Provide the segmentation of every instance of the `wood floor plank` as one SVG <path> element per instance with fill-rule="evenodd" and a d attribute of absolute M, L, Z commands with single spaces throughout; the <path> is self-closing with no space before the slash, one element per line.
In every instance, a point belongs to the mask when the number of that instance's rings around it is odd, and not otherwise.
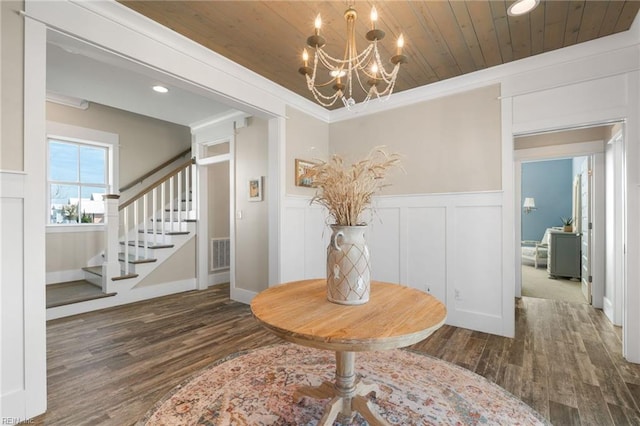
<path fill-rule="evenodd" d="M 629 391 L 635 403 L 635 407 L 634 406 L 618 404 L 623 406 L 628 407 L 634 408 L 640 407 L 640 385 L 636 385 L 635 383 L 626 383 L 625 386 Z"/>
<path fill-rule="evenodd" d="M 599 384 L 596 372 L 596 369 L 591 362 L 590 358 L 586 352 L 579 352 L 577 351 L 572 354 L 575 360 L 575 370 L 577 375 L 576 379 L 581 382 L 596 386 Z"/>
<path fill-rule="evenodd" d="M 640 418 L 639 413 L 635 410 L 630 409 L 625 407 L 621 407 L 613 404 L 608 404 L 608 409 L 612 417 L 614 425 L 619 425 L 640 426 Z"/>
<path fill-rule="evenodd" d="M 497 336 L 491 335 L 488 339 L 482 355 L 479 361 L 475 371 L 489 380 L 496 382 L 501 370 L 506 354 L 506 348 L 508 341 Z"/>
<path fill-rule="evenodd" d="M 194 291 L 47 322 L 48 412 L 34 419 L 33 424 L 57 426 L 99 425 L 118 426 L 135 423 L 150 407 L 172 389 L 215 361 L 235 352 L 281 342 L 276 337 L 257 324 L 247 306 L 230 300 L 228 284 L 201 291 Z M 588 306 L 543 299 L 521 298 L 516 300 L 516 337 L 511 339 L 445 325 L 430 337 L 409 349 L 454 362 L 503 386 L 557 425 L 592 424 L 640 425 L 640 366 L 628 363 L 622 358 L 620 332 L 610 324 L 602 312 Z"/>
<path fill-rule="evenodd" d="M 580 418 L 582 424 L 605 426 L 614 424 L 606 402 L 599 387 L 577 381 L 576 380 L 575 385 L 577 397 L 577 402 Z"/>
<path fill-rule="evenodd" d="M 516 365 L 510 364 L 506 364 L 504 371 L 503 379 L 499 382 L 497 382 L 499 385 L 514 395 L 518 397 L 522 396 L 523 381 L 522 380 L 522 367 Z"/>
<path fill-rule="evenodd" d="M 531 378 L 532 381 L 543 383 L 548 382 L 548 378 L 550 374 L 549 360 L 546 354 L 541 352 L 536 351 L 532 353 Z"/>
<path fill-rule="evenodd" d="M 549 401 L 549 413 L 550 411 L 549 419 L 553 425 L 574 426 L 579 426 L 582 424 L 580 420 L 580 415 L 578 409 L 573 407 L 568 406 L 554 401 Z"/>
<path fill-rule="evenodd" d="M 457 358 L 456 364 L 468 369 L 474 371 L 480 360 L 486 343 L 486 337 L 477 338 L 472 334 L 469 338 L 463 350 Z"/>
<path fill-rule="evenodd" d="M 454 363 L 461 357 L 468 342 L 471 337 L 472 331 L 465 329 L 457 329 L 448 340 L 438 353 L 437 356 L 442 359 Z"/>
<path fill-rule="evenodd" d="M 526 403 L 547 419 L 549 419 L 549 405 L 548 384 L 546 380 L 544 381 L 529 381 L 523 382 L 520 397 Z"/>
<path fill-rule="evenodd" d="M 553 362 L 550 363 L 549 390 L 549 398 L 557 403 L 571 407 L 577 407 L 577 400 L 573 383 L 573 365 L 567 360 L 571 355 L 574 347 L 562 341 L 555 341 L 555 351 L 551 352 L 553 357 Z"/>

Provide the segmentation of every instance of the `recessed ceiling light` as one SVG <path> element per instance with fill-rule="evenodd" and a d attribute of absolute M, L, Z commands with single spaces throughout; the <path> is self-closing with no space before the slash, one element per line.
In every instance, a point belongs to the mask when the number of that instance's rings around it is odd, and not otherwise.
<path fill-rule="evenodd" d="M 534 9 L 539 4 L 540 0 L 517 0 L 508 8 L 507 13 L 512 16 L 519 16 L 528 13 Z"/>
<path fill-rule="evenodd" d="M 155 85 L 157 86 L 153 86 L 153 90 L 159 93 L 166 93 L 169 91 L 168 88 L 165 87 L 160 85 Z"/>

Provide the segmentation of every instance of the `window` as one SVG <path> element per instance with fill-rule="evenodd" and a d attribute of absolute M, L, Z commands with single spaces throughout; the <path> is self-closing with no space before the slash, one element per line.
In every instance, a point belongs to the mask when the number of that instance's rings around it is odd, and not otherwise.
<path fill-rule="evenodd" d="M 55 122 L 47 121 L 47 193 L 48 201 L 46 206 L 47 232 L 69 232 L 99 230 L 104 222 L 104 208 L 103 195 L 114 191 L 118 186 L 118 171 L 119 139 L 118 134 Z"/>
<path fill-rule="evenodd" d="M 82 143 L 54 138 L 48 138 L 48 181 L 50 218 L 49 224 L 102 223 L 104 218 L 104 203 L 102 198 L 108 189 L 108 148 L 87 141 Z"/>

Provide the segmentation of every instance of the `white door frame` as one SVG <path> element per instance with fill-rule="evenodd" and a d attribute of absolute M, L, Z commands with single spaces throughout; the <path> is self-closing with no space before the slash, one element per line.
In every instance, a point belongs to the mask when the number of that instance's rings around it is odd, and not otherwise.
<path fill-rule="evenodd" d="M 192 128 L 192 151 L 195 155 L 197 167 L 197 191 L 198 191 L 196 216 L 198 220 L 198 226 L 196 258 L 196 273 L 197 289 L 204 290 L 209 286 L 209 260 L 210 256 L 208 220 L 208 169 L 207 165 L 229 161 L 229 182 L 230 188 L 229 213 L 230 223 L 229 227 L 230 249 L 230 267 L 229 272 L 230 290 L 233 294 L 235 287 L 235 165 L 235 128 L 234 119 L 220 123 L 214 123 Z M 205 154 L 207 147 L 224 143 L 229 143 L 229 153 L 207 157 Z"/>
<path fill-rule="evenodd" d="M 607 153 L 611 155 L 612 170 L 607 172 L 611 179 L 606 186 L 606 191 L 611 191 L 607 195 L 611 205 L 606 205 L 607 213 L 611 218 L 607 222 L 607 226 L 610 233 L 607 237 L 610 247 L 608 255 L 612 255 L 606 269 L 607 280 L 611 282 L 610 289 L 613 294 L 607 294 L 603 302 L 603 311 L 612 323 L 619 326 L 623 324 L 624 313 L 625 269 L 625 240 L 626 236 L 625 225 L 625 216 L 626 206 L 625 196 L 626 192 L 624 144 L 624 127 L 607 142 Z"/>
<path fill-rule="evenodd" d="M 522 162 L 549 160 L 563 158 L 595 155 L 601 159 L 594 162 L 601 170 L 594 170 L 594 176 L 598 175 L 604 183 L 604 141 L 593 141 L 570 144 L 557 145 L 518 150 L 514 150 L 515 190 L 515 243 L 518 251 L 521 246 L 521 236 L 522 228 L 520 211 L 522 203 L 521 184 L 521 172 Z M 598 254 L 599 259 L 592 264 L 592 275 L 602 277 L 598 282 L 597 289 L 593 289 L 593 306 L 601 308 L 604 291 L 604 238 L 596 238 L 592 252 Z M 594 199 L 595 211 L 603 212 L 592 220 L 601 224 L 598 228 L 604 228 L 604 192 L 598 195 L 594 192 Z M 516 268 L 515 292 L 517 297 L 521 297 L 522 283 L 522 275 L 520 257 L 518 257 Z M 570 127 L 562 130 L 570 130 Z"/>
<path fill-rule="evenodd" d="M 230 149 L 230 153 L 213 156 L 196 160 L 198 181 L 197 187 L 198 192 L 197 203 L 198 233 L 198 238 L 196 258 L 197 270 L 197 289 L 202 290 L 207 288 L 210 284 L 209 280 L 210 268 L 209 262 L 211 257 L 209 241 L 208 198 L 209 191 L 208 184 L 208 175 L 209 171 L 207 166 L 225 162 L 229 162 L 229 215 L 230 261 L 229 276 L 230 288 L 234 288 L 235 284 L 235 232 L 233 217 L 233 213 L 235 210 L 235 198 L 234 194 L 235 182 L 234 163 L 232 151 L 233 143 L 230 139 L 230 141 L 221 141 L 216 143 L 229 142 Z M 213 144 L 201 144 L 205 147 Z"/>

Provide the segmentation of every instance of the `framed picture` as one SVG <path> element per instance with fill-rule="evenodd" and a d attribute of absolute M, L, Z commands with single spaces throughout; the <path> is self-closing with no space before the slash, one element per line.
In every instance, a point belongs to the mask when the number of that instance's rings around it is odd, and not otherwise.
<path fill-rule="evenodd" d="M 312 187 L 313 178 L 309 172 L 310 168 L 316 165 L 316 163 L 309 161 L 299 159 L 295 159 L 295 185 L 303 187 Z"/>
<path fill-rule="evenodd" d="M 253 178 L 249 179 L 248 184 L 248 201 L 263 201 L 263 187 L 262 183 L 263 179 L 262 177 Z"/>

